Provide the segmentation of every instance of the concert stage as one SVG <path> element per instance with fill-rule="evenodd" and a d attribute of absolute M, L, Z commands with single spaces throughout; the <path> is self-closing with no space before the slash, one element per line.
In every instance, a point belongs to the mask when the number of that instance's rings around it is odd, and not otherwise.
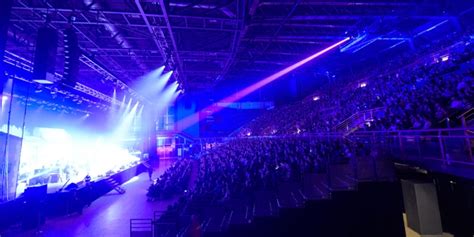
<path fill-rule="evenodd" d="M 74 191 L 64 191 L 47 194 L 43 200 L 35 200 L 24 195 L 14 200 L 0 204 L 0 229 L 3 230 L 12 226 L 16 226 L 25 229 L 32 229 L 39 228 L 44 223 L 46 219 L 56 218 L 68 215 L 75 215 L 81 213 L 88 201 L 93 202 L 102 196 L 110 192 L 117 192 L 113 189 L 115 184 L 122 184 L 130 180 L 134 177 L 146 171 L 146 167 L 141 163 L 104 178 L 91 182 L 90 191 L 83 185 Z M 117 183 L 111 185 L 111 180 L 113 180 Z M 87 201 L 80 200 L 87 196 Z"/>

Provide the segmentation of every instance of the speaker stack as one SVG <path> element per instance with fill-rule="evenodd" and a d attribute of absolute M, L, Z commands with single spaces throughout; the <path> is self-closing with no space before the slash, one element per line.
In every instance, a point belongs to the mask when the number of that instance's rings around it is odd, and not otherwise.
<path fill-rule="evenodd" d="M 76 33 L 72 27 L 65 30 L 64 33 L 64 75 L 63 73 L 64 79 L 64 83 L 71 86 L 74 86 L 78 75 L 80 62 L 79 63 L 79 58 L 81 54 L 80 49 L 78 45 L 78 39 Z"/>
<path fill-rule="evenodd" d="M 43 27 L 38 30 L 35 53 L 33 75 L 32 79 L 36 82 L 42 84 L 51 84 L 56 81 L 55 74 L 54 76 L 55 71 L 56 59 L 58 43 L 58 31 L 49 27 Z"/>
<path fill-rule="evenodd" d="M 0 96 L 3 92 L 3 87 L 6 81 L 6 78 L 4 73 L 5 69 L 4 68 L 3 61 L 6 44 L 8 33 L 8 28 L 11 11 L 13 3 L 13 0 L 0 0 Z"/>

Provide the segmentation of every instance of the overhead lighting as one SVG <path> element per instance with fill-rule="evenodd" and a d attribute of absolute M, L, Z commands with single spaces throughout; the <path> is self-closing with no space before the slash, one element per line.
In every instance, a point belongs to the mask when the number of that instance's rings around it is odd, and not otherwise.
<path fill-rule="evenodd" d="M 43 79 L 34 79 L 36 80 L 32 80 L 35 82 L 41 84 L 49 85 L 55 83 L 49 80 Z"/>

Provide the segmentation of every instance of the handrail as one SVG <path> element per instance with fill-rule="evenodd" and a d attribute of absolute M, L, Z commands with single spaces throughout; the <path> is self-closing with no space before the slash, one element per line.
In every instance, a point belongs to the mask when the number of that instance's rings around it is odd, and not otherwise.
<path fill-rule="evenodd" d="M 400 134 L 396 135 L 387 135 L 384 137 L 388 137 L 392 138 L 396 137 L 403 138 L 412 138 L 416 137 L 423 138 L 454 138 L 452 139 L 459 138 L 474 139 L 474 135 L 448 135 L 450 136 L 442 135 L 430 135 L 408 134 Z M 368 137 L 366 136 L 356 136 L 359 137 Z"/>
<path fill-rule="evenodd" d="M 262 139 L 266 138 L 273 139 L 298 138 L 320 137 L 321 138 L 343 138 L 347 136 L 341 132 L 319 132 L 315 133 L 304 133 L 300 134 L 278 135 L 258 136 L 236 137 L 221 137 L 203 138 L 198 140 L 204 142 L 208 141 L 215 142 L 223 141 L 222 142 L 245 139 Z M 453 132 L 470 132 L 474 131 L 474 127 L 460 128 L 449 128 L 427 129 L 416 129 L 394 130 L 365 131 L 357 131 L 346 137 L 356 137 L 362 134 L 387 134 L 410 133 L 435 133 L 442 132 L 440 133 Z M 455 135 L 440 134 L 445 137 L 453 136 Z"/>
<path fill-rule="evenodd" d="M 458 116 L 456 117 L 459 119 L 460 119 L 466 115 L 472 112 L 474 112 L 474 107 L 472 108 L 471 108 L 464 112 Z"/>
<path fill-rule="evenodd" d="M 333 127 L 334 130 L 336 130 L 341 127 L 343 127 L 341 126 L 347 123 L 361 113 L 359 112 L 361 111 L 358 111 L 341 122 Z"/>
<path fill-rule="evenodd" d="M 341 122 L 337 125 L 333 127 L 333 130 L 338 130 L 342 128 L 343 127 L 347 127 L 348 124 L 368 114 L 373 118 L 373 114 L 380 111 L 383 111 L 384 107 L 378 107 L 374 108 L 365 110 L 359 111 L 355 113 L 346 119 Z M 349 130 L 353 130 L 351 129 L 346 129 Z"/>
<path fill-rule="evenodd" d="M 369 131 L 359 131 L 352 134 L 371 133 L 401 133 L 420 132 L 456 132 L 470 130 L 474 130 L 474 127 L 468 127 L 466 128 L 448 128 L 428 129 L 415 129 L 395 130 L 389 130 Z"/>

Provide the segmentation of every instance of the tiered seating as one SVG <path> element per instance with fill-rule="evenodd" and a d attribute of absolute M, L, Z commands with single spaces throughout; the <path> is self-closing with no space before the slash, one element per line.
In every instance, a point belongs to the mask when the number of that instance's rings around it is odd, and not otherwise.
<path fill-rule="evenodd" d="M 365 129 L 376 130 L 423 129 L 437 127 L 446 127 L 446 118 L 451 116 L 451 123 L 456 122 L 455 115 L 466 111 L 474 106 L 474 69 L 474 45 L 469 40 L 456 43 L 442 54 L 429 54 L 422 60 L 415 61 L 408 66 L 393 70 L 393 66 L 389 67 L 379 66 L 387 69 L 362 80 L 353 78 L 334 84 L 329 84 L 319 92 L 300 102 L 269 111 L 256 119 L 247 126 L 241 129 L 240 136 L 249 136 L 291 134 L 295 135 L 316 132 L 325 132 L 334 131 L 339 123 L 359 111 L 377 108 L 382 108 L 382 113 L 372 121 L 366 121 Z M 449 124 L 453 126 L 460 124 Z M 317 96 L 318 100 L 313 100 Z"/>
<path fill-rule="evenodd" d="M 232 141 L 208 152 L 200 159 L 200 173 L 194 190 L 186 195 L 180 203 L 171 207 L 169 211 L 158 220 L 160 236 L 170 236 L 166 233 L 188 233 L 197 230 L 192 221 L 199 223 L 199 230 L 209 235 L 222 235 L 224 231 L 234 229 L 240 230 L 264 225 L 270 230 L 272 225 L 279 221 L 282 215 L 281 211 L 287 215 L 290 210 L 296 209 L 303 210 L 308 200 L 320 200 L 329 198 L 331 189 L 353 190 L 356 184 L 348 177 L 347 169 L 352 169 L 349 160 L 353 153 L 365 154 L 362 147 L 356 147 L 339 139 L 293 138 L 278 139 L 266 138 L 262 139 L 240 139 Z M 170 227 L 169 222 L 182 223 Z M 335 181 L 328 182 L 329 178 Z M 332 174 L 328 175 L 329 170 Z"/>
<path fill-rule="evenodd" d="M 157 223 L 168 223 L 170 215 L 176 224 L 162 236 L 194 236 L 202 233 L 207 236 L 400 236 L 404 234 L 401 216 L 401 203 L 399 186 L 394 180 L 393 165 L 380 147 L 371 147 L 370 142 L 361 136 L 351 140 L 329 133 L 315 135 L 314 132 L 329 132 L 336 131 L 342 121 L 355 113 L 377 108 L 377 112 L 360 124 L 348 123 L 356 129 L 377 130 L 421 129 L 444 126 L 448 118 L 467 110 L 474 105 L 474 45 L 462 40 L 440 55 L 426 57 L 422 60 L 411 60 L 409 66 L 395 69 L 408 61 L 402 60 L 394 66 L 344 87 L 332 84 L 326 93 L 318 93 L 300 102 L 270 111 L 243 128 L 240 135 L 252 137 L 241 139 L 235 139 L 202 153 L 200 159 L 199 174 L 194 189 L 183 197 L 180 203 L 170 209 Z M 389 181 L 382 186 L 374 181 Z M 373 138 L 384 145 L 386 140 Z M 280 135 L 263 137 L 257 135 Z M 367 219 L 361 220 L 359 214 Z"/>
<path fill-rule="evenodd" d="M 192 166 L 190 160 L 186 159 L 182 159 L 175 162 L 170 168 L 166 170 L 164 174 L 154 181 L 154 183 L 150 186 L 147 194 L 148 198 L 152 200 L 162 198 L 168 198 L 173 195 L 180 194 L 186 189 L 190 178 Z"/>

